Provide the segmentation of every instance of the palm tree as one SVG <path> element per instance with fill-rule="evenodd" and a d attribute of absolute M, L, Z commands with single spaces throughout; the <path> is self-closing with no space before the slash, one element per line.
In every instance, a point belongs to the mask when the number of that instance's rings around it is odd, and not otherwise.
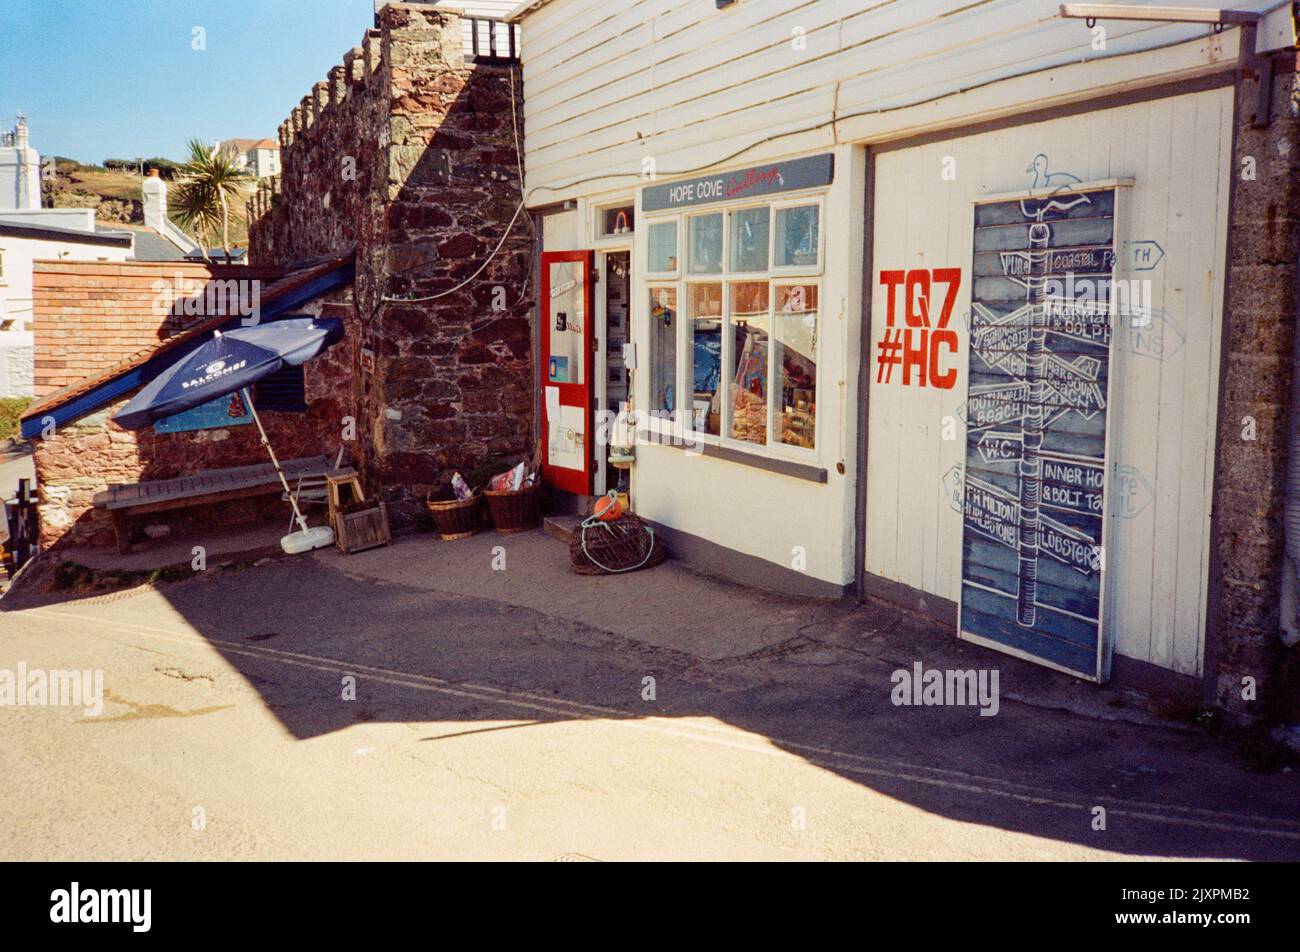
<path fill-rule="evenodd" d="M 217 149 L 208 147 L 200 139 L 193 139 L 188 142 L 189 160 L 176 170 L 180 183 L 174 191 L 171 206 L 180 222 L 197 233 L 207 258 L 205 235 L 215 232 L 220 227 L 223 247 L 228 263 L 230 256 L 229 229 L 230 199 L 240 197 L 242 189 L 253 178 L 250 174 L 236 166 L 230 157 Z"/>

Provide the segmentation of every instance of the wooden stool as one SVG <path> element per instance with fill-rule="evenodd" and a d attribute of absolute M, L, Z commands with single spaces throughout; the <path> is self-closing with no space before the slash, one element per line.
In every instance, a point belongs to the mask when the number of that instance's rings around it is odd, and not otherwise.
<path fill-rule="evenodd" d="M 335 535 L 336 546 L 346 554 L 388 544 L 391 538 L 385 503 L 376 500 L 372 505 L 361 507 L 356 505 L 366 501 L 358 475 L 354 469 L 349 468 L 326 474 L 326 484 L 329 507 L 329 524 Z"/>
<path fill-rule="evenodd" d="M 337 517 L 342 506 L 365 500 L 358 474 L 355 469 L 347 468 L 326 474 L 326 484 L 328 504 L 328 521 L 331 528 L 338 534 Z"/>

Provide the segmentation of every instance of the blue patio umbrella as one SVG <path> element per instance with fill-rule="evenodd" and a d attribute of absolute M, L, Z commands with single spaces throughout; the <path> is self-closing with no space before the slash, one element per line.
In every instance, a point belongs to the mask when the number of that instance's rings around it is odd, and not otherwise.
<path fill-rule="evenodd" d="M 112 419 L 125 429 L 134 430 L 240 390 L 292 505 L 302 536 L 299 540 L 287 535 L 282 542 L 287 551 L 318 547 L 332 543 L 332 534 L 328 528 L 309 531 L 256 411 L 248 387 L 287 365 L 301 365 L 342 338 L 343 324 L 337 319 L 292 318 L 223 332 L 214 330 L 212 338 L 195 348 L 145 386 Z"/>

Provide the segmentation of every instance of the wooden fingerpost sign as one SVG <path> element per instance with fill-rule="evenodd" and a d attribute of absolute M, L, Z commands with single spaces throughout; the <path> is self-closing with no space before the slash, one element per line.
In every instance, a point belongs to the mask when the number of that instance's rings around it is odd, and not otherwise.
<path fill-rule="evenodd" d="M 1115 295 L 1117 182 L 1085 187 L 1074 176 L 1049 172 L 1042 155 L 1035 163 L 1036 190 L 1025 197 L 988 199 L 976 205 L 963 508 L 962 574 L 959 637 L 1096 682 L 1108 680 L 1111 648 L 1104 626 L 1107 421 L 1114 323 L 1127 308 L 1127 295 Z"/>

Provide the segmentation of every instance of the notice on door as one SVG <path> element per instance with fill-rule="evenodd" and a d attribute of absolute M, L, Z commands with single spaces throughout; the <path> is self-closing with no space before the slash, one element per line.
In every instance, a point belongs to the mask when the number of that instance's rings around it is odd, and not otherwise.
<path fill-rule="evenodd" d="M 960 636 L 1096 681 L 1108 678 L 1109 652 L 1102 629 L 1107 408 L 1114 306 L 1114 189 L 1075 191 L 1055 189 L 1040 197 L 976 205 L 963 510 L 963 550 Z"/>

